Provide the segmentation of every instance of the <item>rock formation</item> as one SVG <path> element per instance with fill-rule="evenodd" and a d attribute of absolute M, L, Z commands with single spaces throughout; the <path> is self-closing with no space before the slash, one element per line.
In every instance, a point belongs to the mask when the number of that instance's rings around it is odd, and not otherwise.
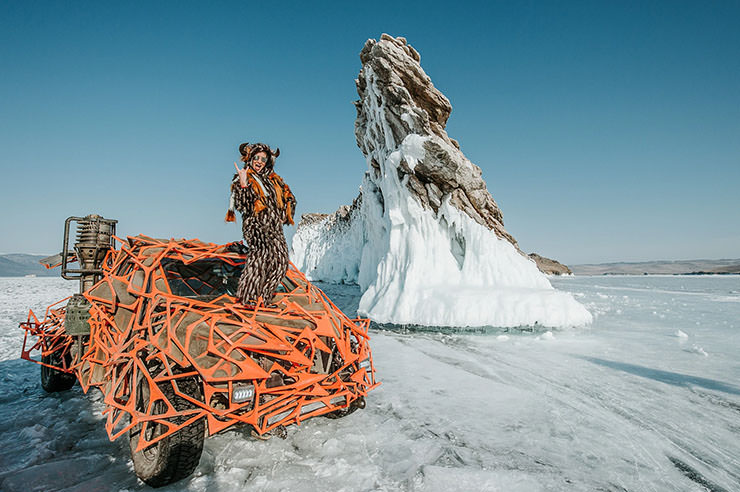
<path fill-rule="evenodd" d="M 397 148 L 407 136 L 415 134 L 429 136 L 423 143 L 426 158 L 418 161 L 412 170 L 406 160 L 402 158 L 396 170 L 399 179 L 424 207 L 437 213 L 441 204 L 449 198 L 451 204 L 517 247 L 516 240 L 504 230 L 502 213 L 487 189 L 479 167 L 469 161 L 461 151 L 458 142 L 447 135 L 445 128 L 452 109 L 450 102 L 433 84 L 421 67 L 419 54 L 403 37 L 395 38 L 383 33 L 380 42 L 368 40 L 360 54 L 363 65 L 356 83 L 360 100 L 356 102 L 357 112 L 355 131 L 358 146 L 368 159 L 376 180 L 381 172 L 378 138 L 382 138 L 385 149 Z M 382 108 L 377 104 L 378 100 L 386 101 Z"/>
<path fill-rule="evenodd" d="M 379 41 L 369 39 L 360 53 L 362 68 L 356 82 L 358 94 L 355 137 L 368 165 L 357 200 L 326 217 L 310 216 L 301 221 L 293 241 L 293 262 L 312 279 L 358 283 L 364 292 L 360 302 L 360 312 L 380 322 L 420 324 L 434 326 L 512 326 L 538 324 L 548 326 L 581 325 L 591 321 L 591 315 L 567 293 L 555 291 L 533 261 L 520 251 L 514 238 L 504 229 L 503 216 L 481 176 L 481 170 L 464 156 L 457 141 L 447 135 L 445 128 L 452 106 L 421 68 L 419 53 L 404 40 L 383 34 Z"/>
<path fill-rule="evenodd" d="M 572 275 L 571 269 L 567 266 L 555 260 L 540 256 L 539 254 L 534 253 L 530 253 L 529 256 L 536 263 L 539 270 L 544 273 L 550 275 Z"/>

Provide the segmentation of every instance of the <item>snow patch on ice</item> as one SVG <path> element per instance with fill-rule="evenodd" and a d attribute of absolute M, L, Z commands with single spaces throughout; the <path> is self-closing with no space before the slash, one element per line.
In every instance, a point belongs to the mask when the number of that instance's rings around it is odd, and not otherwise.
<path fill-rule="evenodd" d="M 704 356 L 704 357 L 708 357 L 709 355 L 703 348 L 695 344 L 689 349 L 684 349 L 688 352 L 693 353 Z"/>
<path fill-rule="evenodd" d="M 680 330 L 676 330 L 675 335 L 678 338 L 682 341 L 685 341 L 689 336 L 688 334 L 679 329 Z"/>
<path fill-rule="evenodd" d="M 542 334 L 535 338 L 538 340 L 555 340 L 555 337 L 551 331 L 548 331 Z"/>

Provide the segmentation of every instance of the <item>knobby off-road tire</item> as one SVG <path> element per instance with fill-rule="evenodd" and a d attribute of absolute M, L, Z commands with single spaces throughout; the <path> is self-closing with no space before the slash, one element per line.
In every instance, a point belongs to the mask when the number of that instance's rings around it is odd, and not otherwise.
<path fill-rule="evenodd" d="M 141 451 L 136 452 L 142 425 L 135 426 L 130 432 L 130 449 L 136 475 L 150 487 L 161 487 L 178 481 L 191 475 L 198 466 L 203 449 L 205 428 L 205 419 L 200 419 L 195 422 Z M 159 387 L 177 410 L 186 410 L 194 407 L 190 402 L 176 396 L 170 383 L 164 383 Z M 181 391 L 195 398 L 199 398 L 202 390 L 199 380 L 178 380 L 178 387 Z M 142 412 L 148 400 L 148 388 L 140 383 L 140 388 L 147 390 L 137 392 L 141 397 L 137 403 L 137 408 Z M 149 439 L 164 432 L 164 425 L 147 425 L 147 432 Z M 160 401 L 155 403 L 154 413 L 162 413 L 166 411 L 166 405 Z M 183 416 L 173 420 L 178 424 L 184 423 L 190 416 Z"/>
<path fill-rule="evenodd" d="M 48 393 L 64 391 L 71 389 L 74 385 L 76 381 L 76 377 L 74 373 L 67 373 L 42 365 L 41 368 L 41 382 L 42 388 Z M 62 366 L 62 359 L 58 351 L 48 355 L 42 356 L 42 363 L 58 366 Z"/>

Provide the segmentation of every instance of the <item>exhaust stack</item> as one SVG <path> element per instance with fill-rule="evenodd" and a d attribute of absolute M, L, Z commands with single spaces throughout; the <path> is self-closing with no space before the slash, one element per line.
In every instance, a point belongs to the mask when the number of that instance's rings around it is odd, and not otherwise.
<path fill-rule="evenodd" d="M 95 284 L 102 276 L 102 263 L 108 250 L 113 246 L 113 237 L 117 220 L 106 219 L 96 214 L 92 214 L 84 217 L 70 217 L 65 220 L 64 241 L 62 252 L 62 277 L 71 280 L 80 279 L 80 293 L 84 292 Z M 77 222 L 76 239 L 74 246 L 74 253 L 79 263 L 79 269 L 72 269 L 68 267 L 68 262 L 72 259 L 68 248 L 71 222 Z"/>
<path fill-rule="evenodd" d="M 80 291 L 67 302 L 65 321 L 65 332 L 71 336 L 82 336 L 90 334 L 90 326 L 88 322 L 90 318 L 90 303 L 82 294 L 93 286 L 103 276 L 102 263 L 109 249 L 113 247 L 113 237 L 115 233 L 116 220 L 106 219 L 98 215 L 93 214 L 83 217 L 70 217 L 65 220 L 64 239 L 62 254 L 62 277 L 71 280 L 80 279 Z M 74 253 L 68 249 L 71 223 L 76 221 L 76 241 L 74 245 Z M 68 264 L 76 257 L 79 263 L 79 268 L 71 269 Z M 79 349 L 76 344 L 72 351 L 73 355 L 77 360 Z"/>

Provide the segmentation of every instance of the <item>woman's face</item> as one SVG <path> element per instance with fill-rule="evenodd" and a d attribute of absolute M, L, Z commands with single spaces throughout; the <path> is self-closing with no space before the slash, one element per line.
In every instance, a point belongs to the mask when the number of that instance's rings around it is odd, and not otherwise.
<path fill-rule="evenodd" d="M 251 166 L 255 171 L 260 172 L 264 169 L 268 158 L 266 152 L 259 152 L 253 156 L 251 162 Z"/>

